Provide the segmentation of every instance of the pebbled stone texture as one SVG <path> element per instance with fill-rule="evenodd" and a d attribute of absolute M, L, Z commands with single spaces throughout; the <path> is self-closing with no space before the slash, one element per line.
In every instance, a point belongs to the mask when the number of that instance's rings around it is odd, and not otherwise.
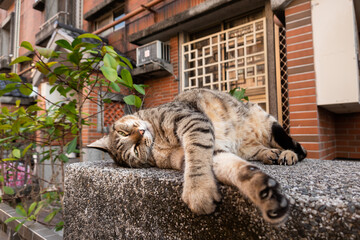
<path fill-rule="evenodd" d="M 279 227 L 272 226 L 263 221 L 258 210 L 233 187 L 219 185 L 223 197 L 216 210 L 213 214 L 202 216 L 194 215 L 181 200 L 181 195 L 183 178 L 181 172 L 153 168 L 149 169 L 130 169 L 118 167 L 110 161 L 71 164 L 67 167 L 65 189 L 65 219 L 64 239 L 277 239 L 360 239 L 360 162 L 352 161 L 324 161 L 307 159 L 294 166 L 270 166 L 255 162 L 254 163 L 281 183 L 283 191 L 288 197 L 292 203 L 291 213 L 287 222 Z"/>

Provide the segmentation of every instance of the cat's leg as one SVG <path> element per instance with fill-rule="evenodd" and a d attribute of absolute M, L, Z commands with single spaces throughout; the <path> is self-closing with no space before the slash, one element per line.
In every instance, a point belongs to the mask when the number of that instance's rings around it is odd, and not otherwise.
<path fill-rule="evenodd" d="M 189 123 L 184 129 L 180 126 L 178 131 L 182 137 L 181 139 L 184 151 L 185 162 L 184 171 L 184 182 L 182 198 L 192 211 L 198 214 L 210 214 L 216 209 L 215 201 L 221 201 L 221 196 L 218 191 L 216 180 L 212 170 L 212 166 L 214 143 L 214 138 L 213 129 L 211 123 L 202 121 L 194 120 L 194 123 Z"/>
<path fill-rule="evenodd" d="M 221 182 L 227 185 L 231 185 L 235 186 L 260 209 L 265 220 L 272 224 L 280 224 L 287 219 L 289 207 L 289 202 L 284 195 L 281 194 L 279 185 L 276 180 L 264 173 L 257 167 L 231 153 L 225 152 L 215 152 L 213 167 L 216 178 Z"/>
<path fill-rule="evenodd" d="M 283 149 L 284 149 L 279 156 L 278 160 L 278 164 L 284 164 L 291 165 L 295 164 L 299 161 L 303 160 L 307 155 L 307 151 L 302 147 L 300 143 L 299 143 L 289 136 L 281 126 L 278 122 L 274 122 L 271 127 L 272 135 L 270 145 L 275 147 L 279 147 Z"/>

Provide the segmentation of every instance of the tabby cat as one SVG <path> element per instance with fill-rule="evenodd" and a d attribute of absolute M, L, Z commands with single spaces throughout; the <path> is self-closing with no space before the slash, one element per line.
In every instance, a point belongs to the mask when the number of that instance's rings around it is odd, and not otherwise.
<path fill-rule="evenodd" d="M 284 221 L 288 215 L 289 203 L 285 196 L 280 193 L 280 187 L 277 181 L 246 160 L 260 160 L 266 164 L 293 165 L 306 157 L 306 150 L 297 142 L 290 137 L 286 133 L 276 120 L 256 104 L 248 102 L 240 102 L 226 93 L 204 89 L 198 89 L 185 92 L 176 97 L 174 101 L 157 107 L 140 111 L 132 115 L 126 115 L 114 123 L 109 134 L 88 146 L 107 151 L 117 164 L 128 167 L 154 167 L 175 169 L 184 171 L 184 181 L 182 198 L 192 211 L 198 214 L 211 214 L 215 209 L 214 201 L 220 201 L 221 197 L 217 189 L 216 179 L 222 183 L 235 186 L 260 209 L 265 220 L 273 224 L 278 224 Z"/>

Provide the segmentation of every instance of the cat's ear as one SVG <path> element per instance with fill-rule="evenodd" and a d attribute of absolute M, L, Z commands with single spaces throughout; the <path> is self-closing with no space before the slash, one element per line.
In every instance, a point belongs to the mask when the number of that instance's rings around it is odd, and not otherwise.
<path fill-rule="evenodd" d="M 89 148 L 96 148 L 107 152 L 109 148 L 108 147 L 109 137 L 107 136 L 102 137 L 104 138 L 99 139 L 92 143 L 86 146 Z"/>

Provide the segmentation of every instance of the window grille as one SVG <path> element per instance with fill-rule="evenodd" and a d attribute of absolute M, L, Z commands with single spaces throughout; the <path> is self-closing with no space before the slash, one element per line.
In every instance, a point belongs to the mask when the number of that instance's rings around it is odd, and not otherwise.
<path fill-rule="evenodd" d="M 277 80 L 278 112 L 278 121 L 283 127 L 287 133 L 289 133 L 290 127 L 289 99 L 288 94 L 288 86 L 287 63 L 287 57 L 286 32 L 286 28 L 282 27 L 275 26 L 275 32 L 278 37 L 276 40 L 276 50 L 277 54 L 276 58 L 277 72 Z"/>
<path fill-rule="evenodd" d="M 181 90 L 184 91 L 196 88 L 207 88 L 228 91 L 234 88 L 239 87 L 247 89 L 246 93 L 249 97 L 251 101 L 259 103 L 264 109 L 268 110 L 267 91 L 267 84 L 268 80 L 267 65 L 266 32 L 265 18 L 261 18 L 220 32 L 182 44 L 182 83 Z"/>

